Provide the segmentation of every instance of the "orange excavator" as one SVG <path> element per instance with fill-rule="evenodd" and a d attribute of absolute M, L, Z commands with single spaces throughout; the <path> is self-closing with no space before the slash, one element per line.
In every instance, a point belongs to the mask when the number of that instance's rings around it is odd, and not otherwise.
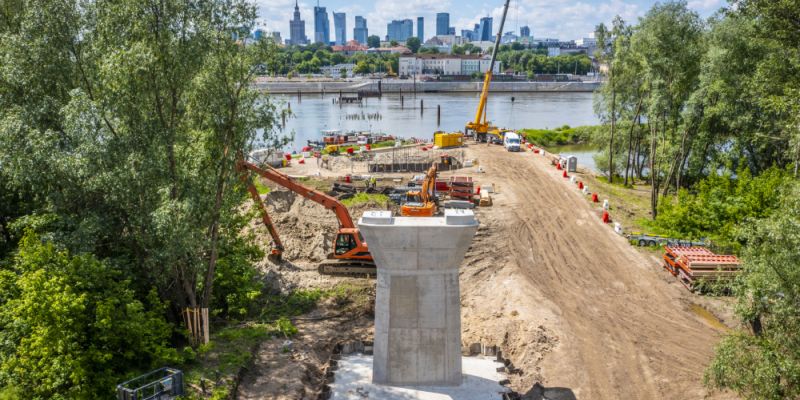
<path fill-rule="evenodd" d="M 373 276 L 377 273 L 374 261 L 362 236 L 356 227 L 346 207 L 337 199 L 317 190 L 304 186 L 287 175 L 280 172 L 269 166 L 260 167 L 240 158 L 237 162 L 237 169 L 240 174 L 240 178 L 244 181 L 253 200 L 257 205 L 261 214 L 262 220 L 271 235 L 273 242 L 270 254 L 272 258 L 280 259 L 283 251 L 283 247 L 276 229 L 258 192 L 250 180 L 248 171 L 252 172 L 287 189 L 321 205 L 335 213 L 339 223 L 339 227 L 335 241 L 333 253 L 328 255 L 328 259 L 320 264 L 318 270 L 321 274 L 330 275 L 360 276 L 369 275 Z"/>
<path fill-rule="evenodd" d="M 437 171 L 437 164 L 434 162 L 427 172 L 420 191 L 410 191 L 406 193 L 405 201 L 400 210 L 402 216 L 417 217 L 432 217 L 437 213 L 437 209 L 435 191 Z"/>
<path fill-rule="evenodd" d="M 465 132 L 467 136 L 474 136 L 475 140 L 481 142 L 485 142 L 491 139 L 487 136 L 491 136 L 496 140 L 502 141 L 503 132 L 487 120 L 487 101 L 495 63 L 500 45 L 502 35 L 510 0 L 506 0 L 498 31 L 493 49 L 490 63 L 486 72 L 477 110 L 473 121 L 468 121 L 465 127 Z"/>

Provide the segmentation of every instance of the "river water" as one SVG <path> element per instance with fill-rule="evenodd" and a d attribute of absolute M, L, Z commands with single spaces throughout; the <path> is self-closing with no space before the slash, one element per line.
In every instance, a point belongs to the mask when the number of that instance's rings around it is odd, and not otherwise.
<path fill-rule="evenodd" d="M 283 107 L 290 107 L 293 115 L 287 119 L 282 134 L 294 134 L 294 141 L 288 150 L 298 150 L 306 144 L 308 139 L 319 139 L 321 129 L 369 130 L 406 138 L 412 137 L 430 139 L 436 130 L 452 131 L 463 130 L 466 122 L 474 118 L 479 97 L 479 93 L 427 93 L 423 94 L 403 93 L 401 100 L 401 94 L 391 93 L 379 98 L 366 98 L 362 104 L 333 104 L 332 100 L 338 95 L 302 95 L 301 99 L 294 95 L 274 95 L 270 98 Z M 488 119 L 498 126 L 511 129 L 534 128 L 553 128 L 564 125 L 576 126 L 598 124 L 599 120 L 593 112 L 593 93 L 567 92 L 538 92 L 534 93 L 491 93 L 488 102 Z M 441 118 L 437 122 L 437 106 L 441 106 Z"/>

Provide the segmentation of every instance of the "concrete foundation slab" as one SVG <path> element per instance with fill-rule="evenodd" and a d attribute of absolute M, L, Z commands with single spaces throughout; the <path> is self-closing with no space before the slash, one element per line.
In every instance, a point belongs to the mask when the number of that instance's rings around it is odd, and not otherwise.
<path fill-rule="evenodd" d="M 372 379 L 375 383 L 401 385 L 458 385 L 462 384 L 460 300 L 458 268 L 479 225 L 471 210 L 446 209 L 443 217 L 393 217 L 389 211 L 366 211 L 358 223 L 377 265 L 377 291 L 376 295 L 374 355 Z"/>
<path fill-rule="evenodd" d="M 508 388 L 502 386 L 498 383 L 506 377 L 495 371 L 504 365 L 491 358 L 477 357 L 462 357 L 460 363 L 463 367 L 463 381 L 457 386 L 390 386 L 372 383 L 372 356 L 356 354 L 344 357 L 338 361 L 338 367 L 334 374 L 334 380 L 331 386 L 332 400 L 359 400 L 369 399 L 382 400 L 406 400 L 410 399 L 429 400 L 502 400 L 502 393 L 510 392 Z"/>

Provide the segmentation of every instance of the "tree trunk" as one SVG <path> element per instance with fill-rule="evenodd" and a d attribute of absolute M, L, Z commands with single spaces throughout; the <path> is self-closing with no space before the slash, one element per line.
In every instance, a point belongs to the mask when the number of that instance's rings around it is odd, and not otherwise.
<path fill-rule="evenodd" d="M 226 169 L 224 155 L 217 179 L 214 207 L 212 211 L 212 218 L 210 230 L 210 251 L 207 270 L 204 279 L 203 294 L 201 300 L 201 307 L 205 308 L 209 307 L 212 291 L 216 264 L 218 256 L 219 225 L 220 219 L 220 213 L 225 186 Z M 224 152 L 227 155 L 227 145 Z"/>
<path fill-rule="evenodd" d="M 652 219 L 655 220 L 657 216 L 658 192 L 658 183 L 655 158 L 656 160 L 657 139 L 658 129 L 656 125 L 651 125 L 651 142 L 650 163 L 651 185 L 651 209 Z"/>
<path fill-rule="evenodd" d="M 625 181 L 624 183 L 627 187 L 629 180 L 629 173 L 631 162 L 631 156 L 633 145 L 633 137 L 634 129 L 636 126 L 636 122 L 639 115 L 641 108 L 642 100 L 641 97 L 637 105 L 636 113 L 635 117 L 631 120 L 631 127 L 629 133 L 628 141 L 629 143 L 626 162 L 625 175 Z"/>
<path fill-rule="evenodd" d="M 611 88 L 612 88 L 611 115 L 611 129 L 609 145 L 609 164 L 608 175 L 609 183 L 613 183 L 613 149 L 614 139 L 616 124 L 616 100 L 615 102 L 616 94 L 615 88 L 612 82 Z"/>

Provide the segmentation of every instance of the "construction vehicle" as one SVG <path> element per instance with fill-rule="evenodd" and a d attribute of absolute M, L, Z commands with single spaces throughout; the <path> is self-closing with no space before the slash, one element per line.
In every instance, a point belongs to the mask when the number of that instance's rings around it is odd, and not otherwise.
<path fill-rule="evenodd" d="M 492 80 L 493 71 L 501 41 L 504 24 L 509 6 L 510 0 L 506 0 L 498 31 L 493 49 L 490 63 L 488 69 L 485 73 L 484 81 L 477 109 L 474 120 L 467 123 L 465 129 L 466 136 L 473 136 L 476 141 L 483 142 L 490 140 L 502 143 L 503 131 L 492 125 L 487 120 L 487 109 L 486 105 L 488 97 L 490 85 Z"/>
<path fill-rule="evenodd" d="M 719 255 L 704 247 L 693 246 L 689 247 L 681 246 L 665 246 L 665 251 L 663 256 L 664 268 L 679 280 L 689 291 L 702 290 L 708 283 L 726 281 L 730 282 L 740 272 L 740 261 L 735 255 Z"/>
<path fill-rule="evenodd" d="M 291 191 L 319 204 L 334 212 L 339 222 L 339 227 L 334 244 L 334 252 L 328 255 L 328 259 L 320 264 L 318 270 L 321 274 L 330 275 L 361 276 L 373 276 L 377 273 L 374 261 L 362 236 L 356 227 L 347 209 L 339 200 L 320 191 L 306 187 L 287 175 L 269 166 L 259 167 L 240 158 L 237 162 L 237 169 L 242 175 L 241 179 L 247 180 L 248 191 L 260 210 L 262 218 L 273 240 L 273 247 L 270 254 L 279 258 L 283 250 L 279 236 L 256 189 L 249 181 L 247 171 L 252 172 Z"/>
<path fill-rule="evenodd" d="M 400 212 L 402 216 L 413 217 L 432 217 L 437 213 L 436 194 L 435 196 L 436 188 L 437 164 L 434 162 L 427 172 L 420 191 L 407 191 L 405 201 L 401 208 Z"/>

